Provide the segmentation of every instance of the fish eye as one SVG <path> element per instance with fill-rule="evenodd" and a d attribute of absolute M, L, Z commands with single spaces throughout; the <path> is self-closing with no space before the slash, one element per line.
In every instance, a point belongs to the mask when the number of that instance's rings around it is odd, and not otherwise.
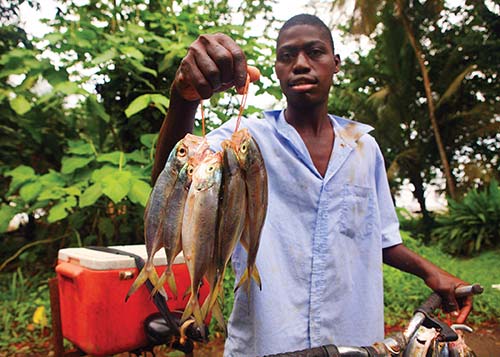
<path fill-rule="evenodd" d="M 181 158 L 182 157 L 186 156 L 187 152 L 186 148 L 185 147 L 181 147 L 180 149 L 179 147 L 178 154 Z"/>
<path fill-rule="evenodd" d="M 189 166 L 187 170 L 188 175 L 192 175 L 194 170 L 192 166 Z"/>
<path fill-rule="evenodd" d="M 214 166 L 209 166 L 207 169 L 208 172 L 210 172 L 214 170 Z"/>
<path fill-rule="evenodd" d="M 241 148 L 241 152 L 245 153 L 247 150 L 247 144 L 242 144 Z"/>

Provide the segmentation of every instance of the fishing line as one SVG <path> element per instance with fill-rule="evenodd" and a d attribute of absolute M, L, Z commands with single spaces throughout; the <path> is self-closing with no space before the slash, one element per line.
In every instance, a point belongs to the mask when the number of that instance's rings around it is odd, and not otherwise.
<path fill-rule="evenodd" d="M 242 115 L 246 105 L 246 102 L 248 94 L 248 90 L 250 81 L 250 77 L 248 73 L 247 76 L 243 92 L 242 100 L 241 102 L 238 116 L 237 121 L 234 132 L 237 132 L 239 128 L 241 121 Z"/>

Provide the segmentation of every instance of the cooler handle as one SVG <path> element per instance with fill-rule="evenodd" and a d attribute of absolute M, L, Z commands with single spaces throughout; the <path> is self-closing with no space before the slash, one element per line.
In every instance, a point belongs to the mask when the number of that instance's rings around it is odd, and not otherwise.
<path fill-rule="evenodd" d="M 63 277 L 67 278 L 71 280 L 75 280 L 83 271 L 83 268 L 70 263 L 64 262 L 61 263 L 56 266 L 56 273 L 60 274 Z"/>

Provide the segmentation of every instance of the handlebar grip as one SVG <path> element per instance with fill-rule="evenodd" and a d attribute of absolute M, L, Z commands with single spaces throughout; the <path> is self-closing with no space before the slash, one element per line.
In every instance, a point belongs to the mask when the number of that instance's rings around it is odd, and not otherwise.
<path fill-rule="evenodd" d="M 455 289 L 455 296 L 458 297 L 463 297 L 471 295 L 481 294 L 484 290 L 484 288 L 479 284 L 472 284 L 474 285 L 461 286 Z"/>
<path fill-rule="evenodd" d="M 442 302 L 442 299 L 440 295 L 436 293 L 432 293 L 427 299 L 416 311 L 422 312 L 427 315 L 429 315 L 430 314 L 440 306 Z"/>
<path fill-rule="evenodd" d="M 416 311 L 422 312 L 426 314 L 430 314 L 440 306 L 442 302 L 442 299 L 440 295 L 436 293 L 432 293 L 429 297 Z M 481 294 L 484 290 L 480 284 L 473 284 L 471 285 L 461 286 L 455 289 L 455 296 L 459 298 L 459 297 L 463 297 L 477 294 Z"/>

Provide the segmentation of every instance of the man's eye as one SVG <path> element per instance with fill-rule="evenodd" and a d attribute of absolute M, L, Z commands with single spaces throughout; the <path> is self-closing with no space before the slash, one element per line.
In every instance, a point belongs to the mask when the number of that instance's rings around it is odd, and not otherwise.
<path fill-rule="evenodd" d="M 292 58 L 292 54 L 288 52 L 283 52 L 285 53 L 280 53 L 279 56 L 279 60 L 285 62 L 290 61 Z"/>
<path fill-rule="evenodd" d="M 313 58 L 316 58 L 322 55 L 323 53 L 323 51 L 319 49 L 311 49 L 309 52 L 309 56 Z"/>

